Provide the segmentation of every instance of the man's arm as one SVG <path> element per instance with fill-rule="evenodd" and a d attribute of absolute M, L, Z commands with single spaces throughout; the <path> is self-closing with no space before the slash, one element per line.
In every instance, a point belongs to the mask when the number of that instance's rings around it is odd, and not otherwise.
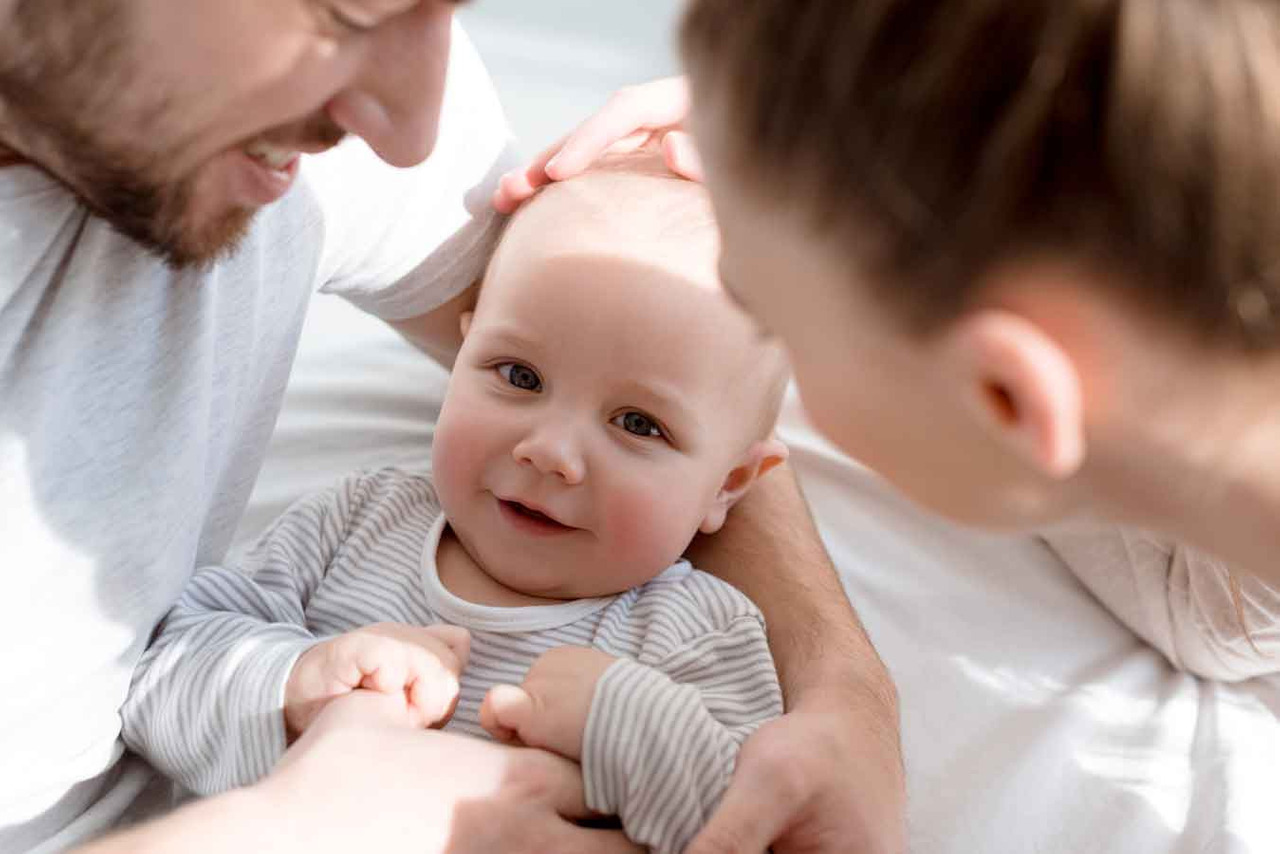
<path fill-rule="evenodd" d="M 770 642 L 789 710 L 801 706 L 812 692 L 824 693 L 841 684 L 869 693 L 868 702 L 896 710 L 896 693 L 892 682 L 851 605 L 821 541 L 790 466 L 784 466 L 762 480 L 734 507 L 719 534 L 697 538 L 688 551 L 695 565 L 714 574 L 746 593 L 764 612 Z"/>
<path fill-rule="evenodd" d="M 462 344 L 461 318 L 464 313 L 474 310 L 479 291 L 478 281 L 457 296 L 428 313 L 399 321 L 389 321 L 389 325 L 420 350 L 447 368 L 451 368 Z"/>
<path fill-rule="evenodd" d="M 762 608 L 789 713 L 759 729 L 744 745 L 733 783 L 718 812 L 689 850 L 698 854 L 763 849 L 772 844 L 775 850 L 895 852 L 905 850 L 905 796 L 896 689 L 848 600 L 825 551 L 790 468 L 786 466 L 763 480 L 737 505 L 719 534 L 695 541 L 690 551 L 696 563 L 742 590 Z"/>

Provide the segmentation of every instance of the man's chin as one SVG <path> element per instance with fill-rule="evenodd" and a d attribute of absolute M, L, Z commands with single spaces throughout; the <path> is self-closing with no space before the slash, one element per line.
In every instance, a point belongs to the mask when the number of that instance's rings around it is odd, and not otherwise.
<path fill-rule="evenodd" d="M 175 270 L 197 269 L 209 266 L 233 253 L 246 236 L 257 210 L 237 208 L 200 227 L 187 227 L 156 247 L 168 266 Z"/>

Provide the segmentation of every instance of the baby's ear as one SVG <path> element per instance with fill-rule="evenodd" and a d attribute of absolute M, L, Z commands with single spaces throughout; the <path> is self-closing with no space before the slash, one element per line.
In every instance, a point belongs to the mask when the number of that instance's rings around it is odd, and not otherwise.
<path fill-rule="evenodd" d="M 713 534 L 722 527 L 729 511 L 749 490 L 757 481 L 771 470 L 786 461 L 789 452 L 787 446 L 778 439 L 773 437 L 753 443 L 726 477 L 699 529 L 703 534 Z"/>
<path fill-rule="evenodd" d="M 459 321 L 460 333 L 465 340 L 470 329 L 474 314 L 474 311 L 463 311 L 459 317 Z"/>

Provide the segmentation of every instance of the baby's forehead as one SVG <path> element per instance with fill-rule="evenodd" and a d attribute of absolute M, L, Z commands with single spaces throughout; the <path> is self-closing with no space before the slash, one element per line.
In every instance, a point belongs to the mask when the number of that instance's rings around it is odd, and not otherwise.
<path fill-rule="evenodd" d="M 610 241 L 618 245 L 639 244 L 651 251 L 715 257 L 720 247 L 709 195 L 703 186 L 670 175 L 600 169 L 545 188 L 516 214 L 508 228 L 508 238 L 517 241 L 530 237 L 543 247 L 571 250 L 578 243 Z"/>

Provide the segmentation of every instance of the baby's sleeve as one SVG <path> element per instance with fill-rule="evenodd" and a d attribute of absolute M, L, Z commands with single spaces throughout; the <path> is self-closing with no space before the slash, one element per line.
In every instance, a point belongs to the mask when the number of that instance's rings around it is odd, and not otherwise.
<path fill-rule="evenodd" d="M 741 744 L 762 723 L 782 714 L 782 695 L 761 616 L 754 608 L 693 637 L 672 627 L 672 619 L 652 622 L 637 659 L 621 658 L 598 681 L 584 736 L 582 762 L 587 805 L 600 813 L 619 816 L 629 838 L 660 853 L 683 851 L 710 817 L 729 784 Z M 673 620 L 681 613 L 673 608 Z"/>
<path fill-rule="evenodd" d="M 121 710 L 123 737 L 127 745 L 189 791 L 206 796 L 264 778 L 284 752 L 283 691 L 295 660 L 317 640 L 306 627 L 305 608 L 341 543 L 354 505 L 362 492 L 360 478 L 350 478 L 337 487 L 299 500 L 267 530 L 238 567 L 211 566 L 197 571 L 163 622 L 134 672 L 129 694 Z"/>

